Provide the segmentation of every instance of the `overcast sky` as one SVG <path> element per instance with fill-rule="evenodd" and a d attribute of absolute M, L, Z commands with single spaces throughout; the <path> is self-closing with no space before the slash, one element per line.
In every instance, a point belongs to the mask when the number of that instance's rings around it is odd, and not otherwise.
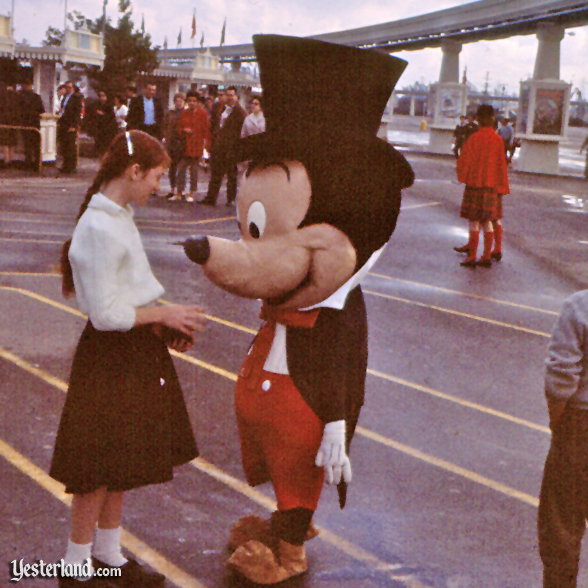
<path fill-rule="evenodd" d="M 196 9 L 197 31 L 195 42 L 198 46 L 203 31 L 206 45 L 219 45 L 224 17 L 227 21 L 225 44 L 249 43 L 254 33 L 273 33 L 303 36 L 360 27 L 410 17 L 467 3 L 459 0 L 421 0 L 417 2 L 404 0 L 132 0 L 134 22 L 139 26 L 144 15 L 146 31 L 151 34 L 153 43 L 162 45 L 166 36 L 169 48 L 175 48 L 180 26 L 184 47 L 192 46 L 191 33 L 192 11 Z M 504 84 L 509 91 L 518 91 L 518 82 L 532 75 L 537 45 L 536 36 L 529 35 L 499 41 L 471 43 L 464 46 L 460 55 L 460 71 L 467 67 L 468 79 L 482 90 L 487 78 L 490 90 Z M 91 19 L 98 17 L 102 11 L 102 0 L 0 0 L 0 13 L 10 13 L 12 1 L 15 5 L 15 34 L 17 41 L 27 40 L 34 45 L 40 45 L 48 25 L 63 28 L 63 17 L 66 3 L 69 11 L 78 10 Z M 585 97 L 588 93 L 588 74 L 585 65 L 588 54 L 588 27 L 570 28 L 561 46 L 561 77 L 583 91 Z M 441 61 L 441 51 L 436 49 L 396 53 L 410 63 L 397 86 L 402 87 L 415 81 L 432 82 L 438 79 Z M 108 0 L 107 15 L 117 20 L 118 0 Z"/>

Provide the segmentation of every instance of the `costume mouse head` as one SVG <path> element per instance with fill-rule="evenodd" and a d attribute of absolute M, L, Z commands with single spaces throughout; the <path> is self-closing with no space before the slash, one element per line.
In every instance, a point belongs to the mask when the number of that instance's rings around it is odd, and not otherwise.
<path fill-rule="evenodd" d="M 206 275 L 220 287 L 243 297 L 264 299 L 267 303 L 286 308 L 304 308 L 324 300 L 356 273 L 388 240 L 394 229 L 400 206 L 400 190 L 413 182 L 412 170 L 402 155 L 376 135 L 389 95 L 407 63 L 384 53 L 305 39 L 272 35 L 257 35 L 254 41 L 263 92 L 267 131 L 241 140 L 234 155 L 234 160 L 250 162 L 239 188 L 238 211 L 241 239 L 237 242 L 211 237 L 189 239 L 185 246 L 188 257 L 203 266 Z"/>

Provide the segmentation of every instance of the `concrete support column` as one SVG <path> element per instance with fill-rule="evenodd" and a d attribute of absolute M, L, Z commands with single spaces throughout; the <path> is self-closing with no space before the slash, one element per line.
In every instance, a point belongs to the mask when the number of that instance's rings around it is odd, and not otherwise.
<path fill-rule="evenodd" d="M 462 48 L 462 44 L 456 41 L 450 40 L 443 40 L 441 47 L 443 53 L 439 83 L 450 82 L 459 82 L 459 54 Z"/>
<path fill-rule="evenodd" d="M 33 87 L 33 91 L 36 93 L 41 94 L 42 89 L 41 86 L 41 63 L 38 61 L 32 61 L 33 75 L 33 81 L 32 79 Z"/>
<path fill-rule="evenodd" d="M 565 31 L 564 27 L 551 23 L 540 23 L 537 32 L 537 37 L 539 41 L 534 70 L 533 79 L 560 79 L 560 45 L 565 35 Z"/>
<path fill-rule="evenodd" d="M 415 114 L 415 111 L 416 97 L 411 95 L 410 100 L 409 115 L 412 116 L 416 115 Z"/>
<path fill-rule="evenodd" d="M 559 173 L 559 144 L 567 129 L 570 94 L 570 85 L 560 80 L 560 46 L 565 34 L 565 28 L 554 23 L 540 23 L 537 30 L 538 46 L 535 63 L 533 78 L 521 84 L 521 95 L 526 97 L 520 101 L 519 116 L 521 123 L 517 122 L 517 128 L 521 137 L 521 149 L 516 168 L 522 171 L 542 173 Z"/>
<path fill-rule="evenodd" d="M 459 55 L 463 45 L 456 41 L 447 39 L 442 42 L 442 61 L 439 82 L 431 86 L 431 90 L 434 94 L 433 105 L 433 123 L 430 127 L 429 142 L 429 151 L 436 153 L 452 153 L 453 131 L 459 116 L 465 112 L 466 100 L 466 85 L 459 83 Z"/>

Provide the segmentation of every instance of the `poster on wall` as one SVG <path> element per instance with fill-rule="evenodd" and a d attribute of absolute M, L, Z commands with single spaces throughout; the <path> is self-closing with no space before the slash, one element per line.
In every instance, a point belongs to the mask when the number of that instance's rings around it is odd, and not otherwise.
<path fill-rule="evenodd" d="M 438 105 L 439 109 L 435 121 L 442 124 L 447 123 L 451 124 L 455 122 L 455 119 L 462 114 L 462 100 L 463 92 L 461 88 L 438 88 Z"/>
<path fill-rule="evenodd" d="M 563 135 L 563 115 L 565 100 L 565 90 L 561 89 L 553 89 L 539 88 L 536 90 L 533 128 L 533 133 L 537 134 L 554 135 Z"/>

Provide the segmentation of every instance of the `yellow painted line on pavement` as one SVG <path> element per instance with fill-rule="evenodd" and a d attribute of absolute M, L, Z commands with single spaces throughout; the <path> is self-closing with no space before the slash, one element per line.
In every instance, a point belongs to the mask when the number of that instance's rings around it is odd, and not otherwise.
<path fill-rule="evenodd" d="M 60 218 L 64 220 L 75 222 L 76 215 L 72 215 L 53 213 L 44 213 L 26 212 L 21 212 L 9 213 L 5 212 L 0 214 L 0 219 L 17 222 L 38 223 L 42 223 L 46 224 L 46 217 Z M 135 217 L 135 223 L 141 223 L 167 224 L 190 225 L 194 225 L 207 224 L 217 222 L 222 222 L 236 219 L 235 215 L 230 216 L 219 217 L 189 221 L 181 220 L 172 220 L 141 218 Z M 31 220 L 25 219 L 13 218 L 16 216 L 23 216 L 30 215 L 37 218 Z"/>
<path fill-rule="evenodd" d="M 201 458 L 197 458 L 190 463 L 196 468 L 236 491 L 246 496 L 256 503 L 270 511 L 274 511 L 276 507 L 275 501 L 259 491 L 253 488 L 246 483 L 225 472 L 212 464 Z M 406 567 L 406 564 L 391 564 L 383 561 L 370 553 L 322 527 L 316 526 L 320 533 L 319 537 L 326 542 L 347 554 L 357 560 L 361 561 L 375 569 L 384 572 Z"/>
<path fill-rule="evenodd" d="M 60 246 L 64 245 L 62 240 L 29 239 L 25 238 L 16 238 L 0 237 L 0 241 L 24 242 L 39 243 L 48 243 Z M 174 245 L 171 243 L 164 246 L 158 246 L 146 244 L 144 245 L 144 249 L 148 251 L 153 250 L 165 251 L 169 252 L 174 250 L 174 246 L 178 251 L 180 251 L 179 247 Z"/>
<path fill-rule="evenodd" d="M 170 582 L 182 588 L 207 588 L 202 583 L 174 564 L 157 551 L 123 528 L 121 542 L 125 548 L 157 571 L 165 575 Z M 71 506 L 71 496 L 65 494 L 63 485 L 52 478 L 44 471 L 1 439 L 0 440 L 0 455 L 20 471 L 65 504 Z M 10 352 L 0 347 L 0 357 L 6 360 L 64 392 L 68 389 L 66 382 L 57 378 Z"/>
<path fill-rule="evenodd" d="M 515 416 L 451 395 L 429 387 L 423 386 L 407 380 L 390 375 L 380 371 L 368 368 L 367 373 L 389 381 L 457 404 L 466 407 L 545 433 L 550 434 L 549 428 Z M 0 286 L 0 290 L 14 291 L 83 318 L 88 317 L 75 309 L 59 303 L 53 300 L 25 289 L 6 286 Z M 233 381 L 237 380 L 237 375 L 224 369 L 186 354 L 171 350 L 172 354 L 196 366 L 201 367 Z M 256 330 L 207 314 L 208 319 L 228 327 L 254 335 Z M 162 304 L 171 304 L 166 299 L 158 299 Z"/>
<path fill-rule="evenodd" d="M 462 477 L 490 489 L 533 506 L 537 506 L 537 498 L 509 486 L 447 461 L 433 456 L 383 435 L 360 426 L 356 430 L 357 434 L 378 443 L 396 450 L 418 460 Z M 13 354 L 0 348 L 0 356 L 6 359 L 63 391 L 67 386 L 65 382 L 36 367 Z M 209 369 L 215 373 L 236 382 L 238 375 L 208 363 L 196 359 L 183 353 L 172 351 L 173 355 L 205 369 Z"/>
<path fill-rule="evenodd" d="M 0 286 L 0 290 L 12 291 L 34 299 L 46 304 L 82 318 L 87 318 L 86 315 L 76 309 L 58 302 L 52 299 L 36 293 L 29 290 L 11 286 Z"/>
<path fill-rule="evenodd" d="M 532 306 L 494 298 L 465 292 L 434 285 L 411 280 L 404 279 L 384 274 L 374 272 L 370 272 L 369 275 L 389 280 L 401 282 L 425 288 L 433 289 L 474 299 L 487 301 L 516 308 L 534 311 L 551 315 L 558 316 L 559 312 L 544 309 Z"/>
<path fill-rule="evenodd" d="M 412 205 L 401 206 L 401 211 L 412 210 L 421 208 L 426 207 L 437 206 L 441 204 L 440 202 L 435 201 L 433 202 L 424 203 Z"/>
<path fill-rule="evenodd" d="M 396 301 L 415 306 L 434 310 L 448 314 L 482 322 L 534 335 L 549 338 L 552 334 L 545 332 L 535 330 L 505 322 L 487 318 L 442 307 L 435 305 L 431 305 L 396 296 L 363 289 L 363 293 Z"/>
<path fill-rule="evenodd" d="M 254 335 L 257 333 L 257 330 L 249 328 L 227 320 L 208 314 L 203 314 L 207 319 L 217 323 L 221 324 L 230 328 Z M 160 299 L 157 301 L 163 304 L 171 304 L 173 303 L 165 299 Z"/>
<path fill-rule="evenodd" d="M 449 394 L 396 377 L 392 376 L 380 371 L 367 368 L 367 373 L 369 374 L 424 393 L 482 412 L 544 433 L 550 434 L 549 428 L 495 409 L 490 408 Z"/>
<path fill-rule="evenodd" d="M 60 241 L 54 240 L 36 239 L 18 238 L 0 237 L 1 242 L 2 241 L 9 241 L 22 242 L 45 243 L 50 243 L 60 245 L 63 243 Z"/>
<path fill-rule="evenodd" d="M 0 275 L 11 276 L 26 276 L 49 277 L 61 277 L 61 274 L 57 272 L 29 272 L 7 271 L 0 271 Z"/>
<path fill-rule="evenodd" d="M 127 531 L 123 530 L 122 542 L 125 547 L 156 570 L 165 575 L 174 584 L 183 588 L 206 588 L 202 584 Z M 267 496 L 209 462 L 199 457 L 190 462 L 192 466 L 271 511 L 275 510 L 275 502 Z M 0 439 L 0 454 L 39 484 L 68 505 L 71 499 L 63 492 L 63 486 L 23 456 L 19 454 Z M 382 572 L 391 572 L 395 569 L 404 568 L 406 564 L 394 564 L 383 561 L 362 548 L 323 528 L 319 528 L 321 539 L 342 551 L 353 558 Z M 67 391 L 67 383 L 8 351 L 0 347 L 0 356 L 63 392 Z M 389 576 L 398 580 L 407 579 L 407 575 Z M 183 354 L 174 352 L 174 355 L 191 360 Z M 223 375 L 219 369 L 216 373 Z"/>
<path fill-rule="evenodd" d="M 356 430 L 359 434 L 376 442 L 384 445 L 424 462 L 465 478 L 478 484 L 494 490 L 500 493 L 523 502 L 534 507 L 538 507 L 538 499 L 533 496 L 471 471 L 439 458 L 430 455 L 402 443 L 398 442 L 360 426 L 358 426 Z"/>

